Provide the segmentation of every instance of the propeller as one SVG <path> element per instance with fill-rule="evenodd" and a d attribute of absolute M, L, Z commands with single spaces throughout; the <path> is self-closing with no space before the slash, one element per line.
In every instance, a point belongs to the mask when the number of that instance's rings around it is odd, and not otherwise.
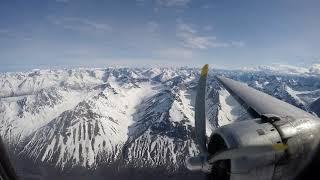
<path fill-rule="evenodd" d="M 278 151 L 284 151 L 289 147 L 286 145 L 281 143 L 268 145 L 254 145 L 236 148 L 224 150 L 210 155 L 207 148 L 206 125 L 205 102 L 206 87 L 206 83 L 208 72 L 208 64 L 203 66 L 201 71 L 200 78 L 198 84 L 195 102 L 195 133 L 196 141 L 195 141 L 198 146 L 200 151 L 199 155 L 194 157 L 190 157 L 186 159 L 186 167 L 191 171 L 202 171 L 208 173 L 210 173 L 214 163 L 221 160 L 234 159 L 246 157 L 250 157 L 263 155 L 267 153 L 272 153 Z"/>
<path fill-rule="evenodd" d="M 207 137 L 206 136 L 206 127 L 205 102 L 206 86 L 206 82 L 208 71 L 208 64 L 207 64 L 203 66 L 198 84 L 196 97 L 195 104 L 195 128 L 196 142 L 198 145 L 200 149 L 200 153 L 205 154 L 207 154 L 207 150 L 206 141 Z"/>
<path fill-rule="evenodd" d="M 195 135 L 196 139 L 195 141 L 198 146 L 200 151 L 199 155 L 195 157 L 191 157 L 186 159 L 186 167 L 191 171 L 196 171 L 200 170 L 208 173 L 211 171 L 211 167 L 209 163 L 208 162 L 208 156 L 209 154 L 207 149 L 206 140 L 207 140 L 206 133 L 206 126 L 205 103 L 206 85 L 206 81 L 208 73 L 208 64 L 207 64 L 205 65 L 204 65 L 201 71 L 200 78 L 198 83 L 196 96 L 195 103 Z"/>

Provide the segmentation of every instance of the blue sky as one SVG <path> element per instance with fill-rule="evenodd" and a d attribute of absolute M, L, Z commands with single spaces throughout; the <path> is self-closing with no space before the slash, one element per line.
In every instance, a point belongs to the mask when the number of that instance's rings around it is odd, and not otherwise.
<path fill-rule="evenodd" d="M 304 66 L 320 62 L 320 1 L 315 0 L 194 0 L 0 0 L 0 71 L 8 71 L 25 70 L 36 68 L 77 67 L 75 66 L 98 67 L 113 65 L 144 66 L 165 65 L 163 66 L 199 66 L 205 63 L 221 68 L 228 68 L 249 67 L 277 63 Z"/>

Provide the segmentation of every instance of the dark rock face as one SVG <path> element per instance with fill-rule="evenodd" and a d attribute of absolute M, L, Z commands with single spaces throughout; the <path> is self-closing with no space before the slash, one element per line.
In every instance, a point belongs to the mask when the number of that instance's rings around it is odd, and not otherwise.
<path fill-rule="evenodd" d="M 310 104 L 309 109 L 310 111 L 315 113 L 316 115 L 320 117 L 320 98 L 316 100 Z"/>

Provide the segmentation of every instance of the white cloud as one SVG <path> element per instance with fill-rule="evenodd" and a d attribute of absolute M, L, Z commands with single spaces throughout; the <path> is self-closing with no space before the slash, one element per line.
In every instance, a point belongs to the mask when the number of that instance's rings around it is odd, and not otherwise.
<path fill-rule="evenodd" d="M 181 20 L 178 20 L 176 36 L 181 40 L 183 46 L 188 48 L 199 49 L 219 48 L 226 47 L 242 47 L 244 46 L 244 42 L 238 41 L 222 42 L 218 41 L 216 37 L 214 36 L 201 35 L 196 29 L 195 26 L 188 24 L 183 23 Z"/>
<path fill-rule="evenodd" d="M 197 49 L 207 49 L 212 46 L 213 46 L 214 43 L 213 42 L 216 38 L 217 37 L 204 36 L 200 36 L 192 33 L 184 32 L 178 32 L 177 35 L 182 41 L 182 42 L 185 47 Z"/>
<path fill-rule="evenodd" d="M 199 49 L 207 49 L 214 46 L 218 46 L 213 42 L 216 40 L 216 37 L 212 36 L 205 36 L 199 35 L 196 29 L 190 25 L 183 23 L 178 22 L 177 28 L 177 32 L 176 34 L 178 38 L 182 41 L 183 46 L 190 48 Z"/>
<path fill-rule="evenodd" d="M 159 0 L 155 1 L 161 6 L 168 7 L 183 7 L 188 6 L 186 5 L 192 1 L 190 0 Z"/>
<path fill-rule="evenodd" d="M 111 31 L 112 29 L 113 28 L 109 25 L 105 23 L 102 23 L 98 22 L 83 18 L 79 18 L 69 17 L 61 18 L 49 17 L 49 20 L 53 23 L 57 25 L 59 25 L 66 29 L 70 29 L 80 31 L 89 31 L 93 30 L 98 31 Z"/>
<path fill-rule="evenodd" d="M 193 25 L 183 23 L 181 20 L 178 20 L 177 28 L 178 32 L 182 32 L 194 34 L 197 33 L 197 32 L 194 27 L 191 26 Z"/>

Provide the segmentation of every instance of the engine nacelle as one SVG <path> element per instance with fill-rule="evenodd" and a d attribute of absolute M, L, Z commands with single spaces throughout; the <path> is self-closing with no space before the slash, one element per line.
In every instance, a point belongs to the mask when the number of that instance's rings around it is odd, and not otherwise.
<path fill-rule="evenodd" d="M 208 146 L 208 150 L 209 154 L 213 155 L 218 152 L 228 149 L 246 147 L 244 146 L 264 145 L 281 144 L 282 140 L 280 135 L 273 125 L 260 119 L 249 120 L 236 122 L 221 127 L 217 129 L 212 133 Z M 275 151 L 264 154 L 254 155 L 242 158 L 227 160 L 223 160 L 214 164 L 210 175 L 215 179 L 230 179 L 234 180 L 241 179 L 272 179 L 272 178 L 276 164 L 283 155 L 283 152 L 277 152 Z"/>
<path fill-rule="evenodd" d="M 208 69 L 208 65 L 205 65 L 202 69 L 198 85 L 195 104 L 195 139 L 201 154 L 197 157 L 192 157 L 186 160 L 187 168 L 193 171 L 200 170 L 207 173 L 210 169 L 209 178 L 215 179 L 238 180 L 262 179 L 260 180 L 283 179 L 293 179 L 299 176 L 315 156 L 320 146 L 320 120 L 308 113 L 302 110 L 238 82 L 224 77 L 217 77 L 218 80 L 235 99 L 258 119 L 235 122 L 221 127 L 215 130 L 211 135 L 208 145 L 206 141 L 205 94 Z"/>

